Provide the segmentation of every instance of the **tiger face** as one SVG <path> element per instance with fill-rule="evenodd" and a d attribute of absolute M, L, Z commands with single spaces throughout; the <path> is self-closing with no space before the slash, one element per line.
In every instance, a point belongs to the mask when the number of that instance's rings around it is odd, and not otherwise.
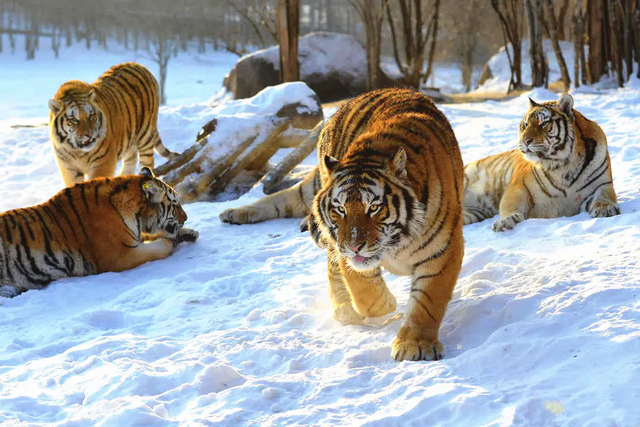
<path fill-rule="evenodd" d="M 406 183 L 406 172 L 403 167 L 407 157 L 404 150 L 400 150 L 386 168 L 363 169 L 356 174 L 353 173 L 353 165 L 341 165 L 338 161 L 327 156 L 325 162 L 331 173 L 331 178 L 327 184 L 316 196 L 310 218 L 309 225 L 316 242 L 321 246 L 328 243 L 349 260 L 350 264 L 354 269 L 362 271 L 370 270 L 379 266 L 385 256 L 391 255 L 407 244 L 407 239 L 411 239 L 423 225 L 424 207 L 417 199 L 412 190 Z"/>
<path fill-rule="evenodd" d="M 178 236 L 188 218 L 186 213 L 182 207 L 177 194 L 170 186 L 154 176 L 152 171 L 147 167 L 143 167 L 139 174 L 147 178 L 141 181 L 142 189 L 150 208 L 147 213 L 145 232 L 151 234 L 161 232 L 173 237 Z"/>
<path fill-rule="evenodd" d="M 106 121 L 104 113 L 95 103 L 95 95 L 92 90 L 88 95 L 76 95 L 71 98 L 60 100 L 53 99 L 49 101 L 49 106 L 55 117 L 54 124 L 55 133 L 61 144 L 68 144 L 74 149 L 89 152 L 105 138 L 106 134 Z"/>
<path fill-rule="evenodd" d="M 519 128 L 519 148 L 525 158 L 529 161 L 547 168 L 552 169 L 568 163 L 572 155 L 575 141 L 573 107 L 573 98 L 567 94 L 563 94 L 557 102 L 551 102 L 539 104 L 529 98 L 530 104 L 529 109 L 522 121 Z"/>

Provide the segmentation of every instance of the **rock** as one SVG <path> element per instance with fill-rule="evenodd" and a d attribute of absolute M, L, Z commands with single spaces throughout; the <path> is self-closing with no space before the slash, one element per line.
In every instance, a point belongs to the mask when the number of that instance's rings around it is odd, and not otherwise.
<path fill-rule="evenodd" d="M 315 32 L 300 38 L 298 46 L 301 78 L 319 97 L 322 102 L 330 102 L 356 96 L 366 91 L 366 62 L 365 49 L 356 38 L 350 35 L 324 32 Z M 279 50 L 276 46 L 249 54 L 240 58 L 223 82 L 223 87 L 237 99 L 252 97 L 266 87 L 280 84 L 280 73 Z M 383 73 L 383 81 L 392 84 L 392 80 Z"/>

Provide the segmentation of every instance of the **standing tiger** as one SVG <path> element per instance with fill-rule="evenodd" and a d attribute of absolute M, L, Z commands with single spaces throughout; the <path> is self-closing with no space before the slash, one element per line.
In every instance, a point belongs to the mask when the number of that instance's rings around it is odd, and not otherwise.
<path fill-rule="evenodd" d="M 148 168 L 143 168 L 140 175 L 94 179 L 63 190 L 46 202 L 36 206 L 8 211 L 0 215 L 0 296 L 11 297 L 30 289 L 41 289 L 51 281 L 65 277 L 80 276 L 130 269 L 147 262 L 167 257 L 178 242 L 197 240 L 197 231 L 182 227 L 187 217 L 173 189 L 155 177 Z"/>
<path fill-rule="evenodd" d="M 463 165 L 456 138 L 446 118 L 425 95 L 407 89 L 386 89 L 367 93 L 346 103 L 329 119 L 320 133 L 318 145 L 319 167 L 303 181 L 290 189 L 266 197 L 250 206 L 221 212 L 221 221 L 233 223 L 256 222 L 281 216 L 303 216 L 309 213 L 308 226 L 316 243 L 328 251 L 328 267 L 329 289 L 336 319 L 345 324 L 360 324 L 365 317 L 381 316 L 396 310 L 396 300 L 387 287 L 381 275 L 381 266 L 394 274 L 412 276 L 410 297 L 404 321 L 392 346 L 392 356 L 397 360 L 429 360 L 443 358 L 444 347 L 438 338 L 439 328 L 458 276 L 463 258 L 462 215 Z"/>
<path fill-rule="evenodd" d="M 157 81 L 148 69 L 136 63 L 123 63 L 110 68 L 92 84 L 76 80 L 64 83 L 49 102 L 50 114 L 50 136 L 58 165 L 66 187 L 70 187 L 85 180 L 85 175 L 90 178 L 115 176 L 118 161 L 124 160 L 121 175 L 133 174 L 140 156 L 140 166 L 153 168 L 154 164 L 153 149 L 166 158 L 171 158 L 177 155 L 162 144 L 157 128 L 159 102 Z"/>
<path fill-rule="evenodd" d="M 610 217 L 620 213 L 613 185 L 610 159 L 605 134 L 598 125 L 573 109 L 573 98 L 568 94 L 562 94 L 556 102 L 537 103 L 530 99 L 530 106 L 519 127 L 519 148 L 476 161 L 465 167 L 464 196 L 464 224 L 471 224 L 499 214 L 500 218 L 494 222 L 492 229 L 498 232 L 514 228 L 516 224 L 528 218 L 550 218 L 575 215 L 582 211 L 588 212 L 591 217 Z"/>

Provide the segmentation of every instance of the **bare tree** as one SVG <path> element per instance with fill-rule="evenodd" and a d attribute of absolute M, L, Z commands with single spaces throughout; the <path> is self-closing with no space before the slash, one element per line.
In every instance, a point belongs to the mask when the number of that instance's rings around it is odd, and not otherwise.
<path fill-rule="evenodd" d="M 519 0 L 491 0 L 492 7 L 499 18 L 505 44 L 505 48 L 509 63 L 511 72 L 511 76 L 508 91 L 511 92 L 522 85 L 521 68 L 521 37 L 520 30 L 521 24 L 519 20 L 521 9 Z M 513 52 L 513 58 L 511 57 L 507 44 L 511 44 Z"/>
<path fill-rule="evenodd" d="M 367 74 L 367 89 L 371 90 L 382 86 L 382 74 L 380 68 L 381 45 L 382 25 L 385 10 L 388 0 L 349 0 L 361 18 L 365 28 L 366 40 Z"/>
<path fill-rule="evenodd" d="M 542 26 L 544 22 L 542 14 L 542 0 L 524 0 L 529 32 L 529 51 L 531 68 L 532 82 L 532 87 L 541 87 L 545 85 L 545 81 L 547 74 L 547 69 L 545 56 L 543 48 L 543 35 Z"/>
<path fill-rule="evenodd" d="M 171 57 L 177 53 L 177 43 L 167 37 L 167 33 L 160 32 L 155 34 L 148 51 L 152 60 L 158 64 L 159 70 L 159 78 L 160 104 L 162 105 L 166 104 L 167 99 L 166 94 L 166 81 L 168 70 L 168 64 Z"/>
<path fill-rule="evenodd" d="M 565 92 L 569 92 L 571 81 L 565 60 L 561 50 L 558 38 L 558 34 L 554 10 L 552 0 L 545 0 L 546 9 L 548 20 L 548 24 L 549 32 L 553 47 L 559 67 L 561 71 L 561 77 Z"/>
<path fill-rule="evenodd" d="M 390 1 L 386 5 L 386 12 L 392 39 L 392 46 L 396 63 L 404 77 L 404 82 L 415 89 L 419 88 L 421 81 L 426 81 L 430 76 L 436 47 L 440 5 L 440 0 L 436 0 L 428 7 L 424 7 L 421 0 L 398 0 L 392 4 L 398 6 L 397 11 L 401 25 L 400 38 L 397 35 Z M 423 17 L 426 10 L 433 10 L 425 23 Z M 402 60 L 399 47 L 399 42 L 403 42 L 403 50 L 404 54 Z M 425 54 L 428 60 L 426 73 L 422 71 L 425 61 Z M 429 45 L 428 56 L 426 51 L 427 45 Z"/>
<path fill-rule="evenodd" d="M 574 31 L 574 54 L 575 58 L 574 67 L 574 83 L 576 87 L 579 87 L 581 82 L 585 84 L 592 81 L 584 50 L 585 38 L 585 27 L 586 5 L 587 0 L 576 0 L 573 19 Z"/>

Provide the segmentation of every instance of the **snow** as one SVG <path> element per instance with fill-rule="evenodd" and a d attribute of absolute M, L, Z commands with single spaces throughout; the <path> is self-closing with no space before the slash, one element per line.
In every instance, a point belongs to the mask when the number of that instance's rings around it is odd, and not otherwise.
<path fill-rule="evenodd" d="M 527 220 L 508 233 L 492 233 L 490 220 L 464 227 L 466 258 L 440 332 L 447 356 L 439 362 L 393 362 L 389 347 L 401 323 L 394 317 L 371 319 L 368 325 L 343 327 L 333 319 L 327 291 L 326 255 L 298 230 L 296 218 L 240 227 L 222 224 L 216 216 L 226 208 L 252 202 L 261 196 L 260 186 L 236 201 L 187 204 L 188 226 L 200 231 L 198 243 L 180 245 L 171 257 L 125 272 L 56 281 L 45 289 L 0 300 L 0 422 L 4 426 L 94 426 L 325 425 L 552 426 L 639 425 L 640 307 L 637 255 L 640 250 L 640 120 L 640 90 L 636 84 L 626 89 L 575 93 L 576 108 L 602 126 L 608 137 L 615 184 L 623 214 L 614 218 L 592 219 L 585 213 L 569 218 Z M 128 54 L 73 51 L 57 62 L 44 53 L 31 63 L 4 53 L 0 57 L 0 105 L 4 113 L 0 126 L 0 211 L 43 202 L 62 187 L 45 128 L 14 128 L 10 125 L 47 122 L 47 101 L 60 83 L 73 77 L 91 81 L 112 63 L 121 62 Z M 466 162 L 515 147 L 517 125 L 526 109 L 529 95 L 539 102 L 558 98 L 556 94 L 540 89 L 506 101 L 442 106 L 457 135 Z M 185 87 L 199 69 L 188 55 L 174 59 L 176 72 L 170 68 L 169 105 L 160 109 L 160 132 L 170 148 L 183 148 L 192 143 L 200 127 L 215 113 L 205 108 L 208 97 L 218 89 L 195 85 Z M 398 302 L 397 314 L 405 311 L 410 278 L 384 275 Z M 216 82 L 222 81 L 215 68 L 201 71 Z M 203 65 L 222 54 L 203 55 Z"/>

